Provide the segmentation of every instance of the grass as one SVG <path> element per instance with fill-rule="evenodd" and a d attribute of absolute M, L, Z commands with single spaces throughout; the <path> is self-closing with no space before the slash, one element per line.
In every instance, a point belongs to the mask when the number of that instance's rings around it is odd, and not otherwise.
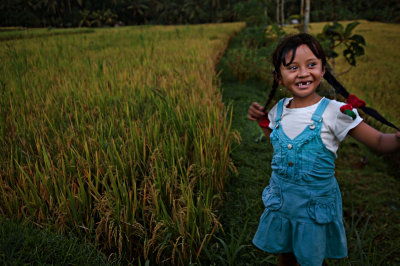
<path fill-rule="evenodd" d="M 238 170 L 238 175 L 231 176 L 226 187 L 226 194 L 227 200 L 222 210 L 222 217 L 221 222 L 225 231 L 217 233 L 215 240 L 210 245 L 206 265 L 229 265 L 230 258 L 235 254 L 235 265 L 277 265 L 277 256 L 259 251 L 250 243 L 257 227 L 259 218 L 264 208 L 261 199 L 261 192 L 268 183 L 272 153 L 272 148 L 266 141 L 257 125 L 247 119 L 247 111 L 251 102 L 256 101 L 262 103 L 266 100 L 270 84 L 256 80 L 250 80 L 241 83 L 237 81 L 224 65 L 224 57 L 220 65 L 222 73 L 221 78 L 224 102 L 233 106 L 233 113 L 232 128 L 240 131 L 242 142 L 233 149 L 232 158 Z M 336 163 L 336 176 L 340 185 L 343 198 L 344 214 L 344 219 L 348 241 L 349 257 L 342 260 L 326 260 L 327 265 L 396 265 L 400 263 L 400 233 L 398 222 L 400 218 L 399 204 L 400 186 L 399 169 L 388 160 L 386 155 L 377 154 L 349 137 L 341 145 Z M 390 106 L 398 94 L 392 93 L 392 97 L 388 97 L 386 89 L 382 89 L 383 93 L 387 96 L 374 101 L 374 105 L 382 114 L 387 115 L 399 112 L 391 108 L 389 113 L 387 108 L 380 109 L 380 106 Z M 379 35 L 379 31 L 386 32 L 386 25 L 389 30 L 396 26 L 391 24 L 369 23 L 358 29 L 368 29 L 370 36 Z M 381 82 L 381 76 L 371 75 L 358 83 L 368 84 Z M 392 56 L 388 54 L 383 58 L 377 58 L 372 51 L 366 50 L 367 56 L 383 62 L 391 60 Z M 349 86 L 345 78 L 354 74 L 362 64 L 361 59 L 358 66 L 341 78 L 342 82 Z M 365 69 L 373 72 L 378 66 L 374 64 L 366 63 Z M 227 50 L 240 48 L 240 43 L 234 41 Z M 312 24 L 312 28 L 315 32 L 323 24 Z M 354 91 L 354 87 L 360 84 L 353 84 L 349 90 Z M 396 75 L 396 69 L 387 75 Z M 371 45 L 367 36 L 367 45 Z M 364 95 L 370 93 L 364 90 Z M 391 49 L 396 49 L 394 44 Z M 277 94 L 276 99 L 281 97 Z"/>
<path fill-rule="evenodd" d="M 268 181 L 267 176 L 271 170 L 269 162 L 272 157 L 272 147 L 265 144 L 265 139 L 260 138 L 262 134 L 257 124 L 247 120 L 247 111 L 251 102 L 256 101 L 264 102 L 268 92 L 266 83 L 255 80 L 240 82 L 228 71 L 229 67 L 225 62 L 229 62 L 229 59 L 222 58 L 219 66 L 221 73 L 221 81 L 223 93 L 223 99 L 226 105 L 233 105 L 233 113 L 232 128 L 239 131 L 241 136 L 241 143 L 235 145 L 231 156 L 238 171 L 238 175 L 232 175 L 226 185 L 226 201 L 222 209 L 221 220 L 224 231 L 217 233 L 214 243 L 210 244 L 208 257 L 203 259 L 208 262 L 203 265 L 230 265 L 231 259 L 234 253 L 235 260 L 234 265 L 259 265 L 267 263 L 277 263 L 275 256 L 258 251 L 251 242 L 258 224 L 259 215 L 263 205 L 261 201 L 261 194 Z M 241 49 L 240 36 L 231 43 L 225 56 L 230 55 L 229 49 Z"/>
<path fill-rule="evenodd" d="M 0 224 L 0 265 L 25 265 L 29 264 L 50 265 L 105 265 L 109 264 L 108 260 L 105 255 L 99 252 L 92 246 L 80 240 L 73 236 L 65 236 L 54 233 L 47 230 L 41 230 L 31 225 L 26 225 L 8 220 L 1 219 Z"/>
<path fill-rule="evenodd" d="M 229 156 L 230 143 L 236 136 L 230 129 L 231 114 L 222 103 L 214 67 L 232 35 L 243 27 L 242 23 L 230 24 L 186 26 L 145 26 L 102 29 L 89 34 L 58 35 L 47 38 L 22 39 L 0 42 L 0 188 L 0 215 L 30 221 L 43 227 L 48 227 L 60 233 L 70 232 L 95 244 L 107 254 L 124 258 L 128 262 L 148 261 L 154 263 L 186 264 L 200 253 L 209 233 L 219 226 L 216 211 L 220 203 L 225 180 L 234 167 Z"/>

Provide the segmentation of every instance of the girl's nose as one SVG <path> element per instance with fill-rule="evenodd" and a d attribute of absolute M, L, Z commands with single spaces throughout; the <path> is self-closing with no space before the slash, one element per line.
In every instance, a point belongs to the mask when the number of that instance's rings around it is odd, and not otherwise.
<path fill-rule="evenodd" d="M 309 73 L 307 69 L 305 68 L 300 68 L 299 71 L 298 76 L 299 78 L 306 77 L 310 74 Z"/>

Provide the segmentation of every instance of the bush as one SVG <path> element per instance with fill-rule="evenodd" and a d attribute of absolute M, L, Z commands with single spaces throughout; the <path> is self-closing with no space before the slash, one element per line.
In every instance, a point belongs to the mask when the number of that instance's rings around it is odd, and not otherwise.
<path fill-rule="evenodd" d="M 238 34 L 235 39 L 235 43 L 239 44 L 239 47 L 234 47 L 228 50 L 227 55 L 223 58 L 222 62 L 226 68 L 235 76 L 235 78 L 241 82 L 251 79 L 256 79 L 260 81 L 270 81 L 272 76 L 273 67 L 270 60 L 271 55 L 277 44 L 276 40 L 282 37 L 286 33 L 280 28 L 274 24 L 266 26 L 247 27 Z"/>

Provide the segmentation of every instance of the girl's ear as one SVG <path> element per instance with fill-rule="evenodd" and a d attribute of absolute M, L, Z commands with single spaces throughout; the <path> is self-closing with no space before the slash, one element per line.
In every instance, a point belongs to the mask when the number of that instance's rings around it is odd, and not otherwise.
<path fill-rule="evenodd" d="M 324 66 L 322 66 L 322 75 L 323 77 L 326 72 L 326 65 Z"/>

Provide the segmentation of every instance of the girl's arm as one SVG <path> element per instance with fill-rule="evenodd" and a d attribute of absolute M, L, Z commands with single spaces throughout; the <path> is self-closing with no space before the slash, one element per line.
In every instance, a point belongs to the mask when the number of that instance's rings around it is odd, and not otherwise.
<path fill-rule="evenodd" d="M 270 128 L 262 128 L 262 130 L 267 139 L 268 143 L 270 140 L 270 135 L 272 131 Z"/>
<path fill-rule="evenodd" d="M 359 141 L 363 143 L 369 147 L 379 152 L 392 152 L 400 149 L 400 131 L 395 134 L 385 134 L 375 129 L 364 122 L 361 123 L 351 130 L 349 131 L 349 135 L 350 135 Z"/>
<path fill-rule="evenodd" d="M 263 111 L 263 107 L 257 103 L 255 102 L 253 102 L 250 107 L 248 113 L 248 119 L 254 121 L 260 122 L 261 118 L 266 115 Z M 268 141 L 270 140 L 270 135 L 272 131 L 269 127 L 264 128 L 263 126 L 262 128 L 261 128 Z"/>

